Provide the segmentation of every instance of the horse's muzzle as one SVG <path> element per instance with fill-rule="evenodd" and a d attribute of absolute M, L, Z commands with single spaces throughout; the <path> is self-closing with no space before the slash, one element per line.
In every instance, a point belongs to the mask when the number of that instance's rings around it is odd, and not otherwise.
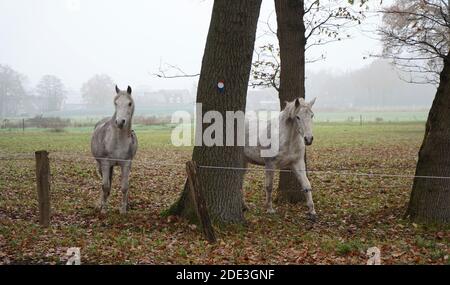
<path fill-rule="evenodd" d="M 122 129 L 123 128 L 125 124 L 125 120 L 123 119 L 121 120 L 116 120 L 116 124 L 118 128 Z"/>
<path fill-rule="evenodd" d="M 312 144 L 313 142 L 313 138 L 314 140 L 313 136 L 309 137 L 304 136 L 306 137 L 304 137 L 305 145 L 306 145 L 308 146 Z"/>

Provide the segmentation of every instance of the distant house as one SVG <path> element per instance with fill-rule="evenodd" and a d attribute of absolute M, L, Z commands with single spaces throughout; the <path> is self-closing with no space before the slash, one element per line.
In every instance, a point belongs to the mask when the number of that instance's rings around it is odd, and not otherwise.
<path fill-rule="evenodd" d="M 63 111 L 71 111 L 84 110 L 88 108 L 88 105 L 84 103 L 65 103 L 63 107 Z"/>
<path fill-rule="evenodd" d="M 138 104 L 141 106 L 148 107 L 158 105 L 181 104 L 186 104 L 191 103 L 195 101 L 187 89 L 167 89 L 169 90 L 148 91 L 138 90 L 134 91 L 135 95 L 136 104 Z"/>
<path fill-rule="evenodd" d="M 247 110 L 251 110 L 256 111 L 260 110 L 277 111 L 279 110 L 279 101 L 278 96 L 276 91 L 272 89 L 262 89 L 258 90 L 252 90 L 248 92 L 247 97 Z"/>

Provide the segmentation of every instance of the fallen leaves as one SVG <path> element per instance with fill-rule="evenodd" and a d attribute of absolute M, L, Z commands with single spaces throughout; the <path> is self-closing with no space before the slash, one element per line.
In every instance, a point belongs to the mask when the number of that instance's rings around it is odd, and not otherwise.
<path fill-rule="evenodd" d="M 100 194 L 100 183 L 93 162 L 79 159 L 52 160 L 52 226 L 46 230 L 36 226 L 37 218 L 33 160 L 3 161 L 0 166 L 0 264 L 24 264 L 33 263 L 60 264 L 65 262 L 67 247 L 81 247 L 82 264 L 260 264 L 366 264 L 367 258 L 364 251 L 373 246 L 380 247 L 382 264 L 448 264 L 450 252 L 450 231 L 448 227 L 426 227 L 402 219 L 410 192 L 411 180 L 402 178 L 390 179 L 347 176 L 343 177 L 312 172 L 310 178 L 319 219 L 314 225 L 305 218 L 306 209 L 304 205 L 276 205 L 278 211 L 274 216 L 264 212 L 263 172 L 251 171 L 246 174 L 244 193 L 250 209 L 246 214 L 247 226 L 218 227 L 218 241 L 215 245 L 204 241 L 199 227 L 175 216 L 162 217 L 161 213 L 177 200 L 185 179 L 183 163 L 190 158 L 191 150 L 174 148 L 167 145 L 169 132 L 161 133 L 158 142 L 154 142 L 155 132 L 139 134 L 141 146 L 130 178 L 130 212 L 124 217 L 117 212 L 121 197 L 117 174 L 114 179 L 107 215 L 101 215 L 93 208 Z M 316 134 L 317 142 L 308 153 L 308 166 L 314 170 L 345 169 L 349 172 L 362 172 L 413 173 L 416 153 L 422 137 L 421 126 L 387 126 L 388 137 L 377 137 L 381 126 L 352 130 L 343 135 L 339 131 L 339 126 L 331 128 L 319 127 Z M 67 151 L 89 155 L 85 145 L 89 140 L 89 133 L 51 134 L 51 140 L 40 134 L 26 133 L 28 143 L 13 145 L 0 140 L 10 151 L 29 150 L 39 147 L 58 152 Z M 150 161 L 168 161 L 182 166 L 151 166 Z M 398 130 L 405 130 L 400 136 Z"/>

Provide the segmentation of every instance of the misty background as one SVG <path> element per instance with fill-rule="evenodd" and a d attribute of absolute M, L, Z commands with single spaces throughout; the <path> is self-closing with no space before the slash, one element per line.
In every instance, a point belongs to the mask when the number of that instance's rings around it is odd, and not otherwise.
<path fill-rule="evenodd" d="M 198 77 L 162 78 L 154 75 L 163 72 L 171 75 L 199 73 L 209 24 L 213 1 L 187 0 L 146 1 L 142 0 L 127 1 L 85 0 L 18 0 L 14 1 L 0 0 L 0 89 L 4 91 L 0 103 L 0 118 L 31 117 L 37 116 L 52 117 L 94 117 L 110 115 L 113 109 L 114 84 L 124 89 L 130 84 L 136 103 L 136 115 L 141 116 L 167 116 L 177 110 L 193 111 Z M 436 90 L 434 85 L 420 85 L 408 83 L 403 80 L 407 75 L 401 74 L 388 62 L 375 56 L 381 53 L 382 45 L 374 32 L 381 21 L 380 16 L 369 11 L 363 24 L 348 30 L 349 38 L 323 46 L 319 46 L 306 55 L 311 58 L 323 57 L 323 59 L 307 65 L 306 94 L 307 100 L 318 97 L 316 107 L 318 120 L 349 120 L 361 112 L 374 112 L 374 119 L 379 111 L 403 111 L 410 120 L 424 120 Z M 262 7 L 257 35 L 256 47 L 270 42 L 277 43 L 276 37 L 268 32 L 268 25 L 276 31 L 276 23 L 273 1 L 264 0 Z M 273 89 L 249 89 L 246 108 L 254 110 L 279 110 L 277 92 Z M 392 119 L 404 119 L 397 113 Z M 382 5 L 389 5 L 390 1 L 384 1 Z"/>

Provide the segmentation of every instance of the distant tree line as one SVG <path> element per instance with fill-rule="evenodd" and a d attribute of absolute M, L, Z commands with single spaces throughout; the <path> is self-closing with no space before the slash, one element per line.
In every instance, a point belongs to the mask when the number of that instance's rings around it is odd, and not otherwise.
<path fill-rule="evenodd" d="M 406 72 L 397 70 L 388 60 L 378 59 L 370 64 L 358 70 L 338 74 L 325 72 L 309 73 L 306 82 L 306 92 L 308 97 L 319 97 L 321 109 L 357 109 L 370 108 L 374 109 L 395 108 L 424 108 L 429 107 L 437 88 L 431 84 L 426 84 L 416 85 L 410 84 L 402 79 Z"/>
<path fill-rule="evenodd" d="M 44 75 L 36 85 L 31 88 L 27 88 L 28 81 L 26 76 L 6 65 L 0 65 L 0 118 L 15 116 L 28 116 L 32 114 L 41 114 L 43 113 L 62 110 L 67 91 L 61 79 L 53 75 Z M 114 84 L 112 79 L 106 74 L 95 75 L 82 85 L 81 92 L 83 100 L 90 106 L 101 106 L 110 101 L 113 95 Z"/>
<path fill-rule="evenodd" d="M 66 92 L 64 85 L 60 79 L 53 75 L 44 75 L 35 87 L 31 89 L 26 88 L 27 78 L 25 76 L 6 65 L 0 65 L 0 117 L 16 116 L 19 115 L 33 113 L 38 113 L 61 110 Z"/>
<path fill-rule="evenodd" d="M 15 115 L 17 114 L 22 106 L 26 96 L 24 85 L 25 77 L 8 66 L 0 65 L 0 117 Z"/>

